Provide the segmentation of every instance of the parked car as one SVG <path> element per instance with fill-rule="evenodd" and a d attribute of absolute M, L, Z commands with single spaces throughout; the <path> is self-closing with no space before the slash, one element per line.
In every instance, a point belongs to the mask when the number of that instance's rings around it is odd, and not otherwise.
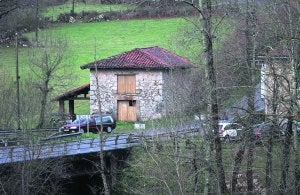
<path fill-rule="evenodd" d="M 271 124 L 267 123 L 263 123 L 255 125 L 253 127 L 253 138 L 256 139 L 262 139 L 269 136 L 267 135 L 270 135 L 270 132 L 273 131 L 273 136 L 276 138 L 281 137 L 279 136 L 283 135 L 282 131 L 281 131 L 280 127 L 276 128 L 271 128 Z"/>
<path fill-rule="evenodd" d="M 243 126 L 237 123 L 225 122 L 219 122 L 219 132 L 220 138 L 226 140 L 224 141 L 229 141 L 233 139 L 235 140 L 239 138 L 243 128 Z"/>
<path fill-rule="evenodd" d="M 68 123 L 72 122 L 71 117 L 69 114 L 61 113 L 51 113 L 51 117 L 49 123 L 49 124 L 51 127 L 52 128 L 58 128 L 67 123 Z"/>
<path fill-rule="evenodd" d="M 300 122 L 298 121 L 293 121 L 293 125 L 292 128 L 293 132 L 296 131 L 297 131 L 297 134 L 300 135 Z M 284 122 L 281 126 L 282 130 L 282 134 L 285 135 L 286 134 L 287 126 L 287 122 Z"/>
<path fill-rule="evenodd" d="M 97 133 L 99 128 L 100 131 L 101 125 L 100 115 L 92 115 L 88 118 L 79 118 L 70 123 L 63 126 L 60 129 L 61 132 L 69 133 L 83 131 L 81 132 L 86 132 L 89 130 L 90 132 Z M 115 128 L 116 126 L 116 122 L 112 116 L 108 114 L 103 114 L 102 117 L 103 130 L 107 132 L 107 133 L 111 133 Z"/>

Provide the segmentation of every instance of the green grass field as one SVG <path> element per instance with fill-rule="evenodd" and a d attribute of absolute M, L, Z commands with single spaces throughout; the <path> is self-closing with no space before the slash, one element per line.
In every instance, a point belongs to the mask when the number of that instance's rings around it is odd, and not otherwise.
<path fill-rule="evenodd" d="M 87 12 L 94 11 L 101 13 L 105 12 L 114 11 L 122 11 L 135 8 L 131 5 L 118 4 L 114 5 L 99 4 L 95 3 L 94 4 L 88 3 L 87 4 L 80 2 L 81 3 L 77 2 L 75 4 L 75 10 L 74 8 L 75 13 Z M 72 6 L 71 2 L 69 2 L 69 3 L 61 5 L 49 7 L 42 12 L 42 15 L 46 17 L 48 17 L 55 21 L 58 17 L 60 14 L 69 13 L 71 12 Z"/>
<path fill-rule="evenodd" d="M 179 31 L 187 26 L 188 22 L 183 19 L 177 18 L 171 19 L 162 19 L 140 20 L 116 21 L 93 23 L 81 23 L 60 25 L 40 32 L 41 37 L 49 35 L 60 37 L 63 36 L 68 42 L 68 47 L 65 52 L 65 58 L 63 63 L 69 74 L 71 73 L 73 82 L 68 87 L 61 89 L 56 88 L 54 93 L 59 93 L 64 90 L 73 88 L 89 82 L 89 70 L 81 70 L 80 65 L 94 61 L 94 51 L 96 45 L 96 59 L 101 59 L 127 51 L 137 47 L 160 46 L 175 52 L 180 55 L 184 49 L 180 50 L 172 40 L 179 39 L 178 32 Z M 11 47 L 0 47 L 0 74 L 10 74 L 14 76 L 15 72 L 15 48 Z M 30 75 L 31 70 L 29 68 L 29 58 L 32 48 L 21 48 L 19 58 L 21 79 L 23 79 Z M 80 108 L 80 106 L 77 108 L 78 114 L 86 114 L 89 110 L 85 105 Z M 29 39 L 34 39 L 34 33 L 30 33 L 26 35 Z"/>

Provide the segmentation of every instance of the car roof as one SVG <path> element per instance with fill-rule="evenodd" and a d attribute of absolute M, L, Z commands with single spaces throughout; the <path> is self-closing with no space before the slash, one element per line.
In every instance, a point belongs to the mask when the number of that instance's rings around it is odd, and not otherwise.
<path fill-rule="evenodd" d="M 89 115 L 92 117 L 100 117 L 100 114 L 92 114 L 94 115 Z M 109 116 L 113 117 L 112 116 L 111 114 L 110 114 L 101 114 L 102 117 Z"/>
<path fill-rule="evenodd" d="M 220 122 L 217 124 L 222 125 L 234 124 L 238 124 L 239 123 L 228 122 Z"/>

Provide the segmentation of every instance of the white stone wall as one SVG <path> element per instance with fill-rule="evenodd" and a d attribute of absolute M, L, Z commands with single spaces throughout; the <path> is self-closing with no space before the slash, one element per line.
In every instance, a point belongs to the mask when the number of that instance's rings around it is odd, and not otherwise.
<path fill-rule="evenodd" d="M 190 74 L 191 69 L 178 69 L 174 70 L 169 70 L 164 72 L 163 75 L 163 87 L 164 106 L 166 109 L 166 114 L 169 115 L 174 115 L 188 112 L 190 107 L 192 103 L 191 98 L 191 94 L 192 86 L 190 77 L 191 73 Z"/>
<path fill-rule="evenodd" d="M 98 70 L 99 95 L 101 102 L 101 108 L 102 112 L 107 112 L 112 113 L 117 117 L 117 100 L 122 100 L 124 97 L 117 94 L 117 74 L 136 74 L 136 94 L 131 99 L 136 100 L 137 114 L 138 120 L 143 120 L 160 118 L 162 116 L 166 113 L 165 110 L 163 100 L 163 80 L 161 71 L 150 71 L 142 70 L 136 71 L 102 70 Z M 98 111 L 98 104 L 96 91 L 97 87 L 96 82 L 96 71 L 91 69 L 90 80 L 90 104 L 91 114 Z"/>
<path fill-rule="evenodd" d="M 95 76 L 96 75 L 96 71 L 91 70 L 90 75 L 90 110 L 91 114 L 98 112 L 99 107 L 98 104 L 97 96 L 101 97 L 100 98 L 101 104 L 101 108 L 102 112 L 114 113 L 116 111 L 117 107 L 117 103 L 115 98 L 117 91 L 117 76 L 111 71 L 98 71 L 98 81 L 99 93 L 96 93 L 97 87 L 96 80 L 97 80 Z"/>
<path fill-rule="evenodd" d="M 161 118 L 164 114 L 166 110 L 162 107 L 163 105 L 163 94 L 162 90 L 163 86 L 162 72 L 160 71 L 140 71 L 136 76 L 136 80 L 138 96 L 139 110 L 140 116 L 139 116 L 141 120 Z"/>

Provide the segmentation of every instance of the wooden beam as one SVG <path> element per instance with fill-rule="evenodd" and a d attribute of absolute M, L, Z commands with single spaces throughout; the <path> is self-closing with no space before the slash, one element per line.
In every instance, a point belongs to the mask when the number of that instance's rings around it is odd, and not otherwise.
<path fill-rule="evenodd" d="M 85 97 L 72 97 L 74 98 L 69 98 L 66 100 L 90 100 L 90 98 L 89 97 L 83 98 Z"/>
<path fill-rule="evenodd" d="M 69 100 L 69 112 L 72 118 L 72 120 L 76 119 L 75 113 L 74 110 L 74 100 Z"/>
<path fill-rule="evenodd" d="M 65 113 L 64 100 L 59 100 L 59 113 Z"/>

